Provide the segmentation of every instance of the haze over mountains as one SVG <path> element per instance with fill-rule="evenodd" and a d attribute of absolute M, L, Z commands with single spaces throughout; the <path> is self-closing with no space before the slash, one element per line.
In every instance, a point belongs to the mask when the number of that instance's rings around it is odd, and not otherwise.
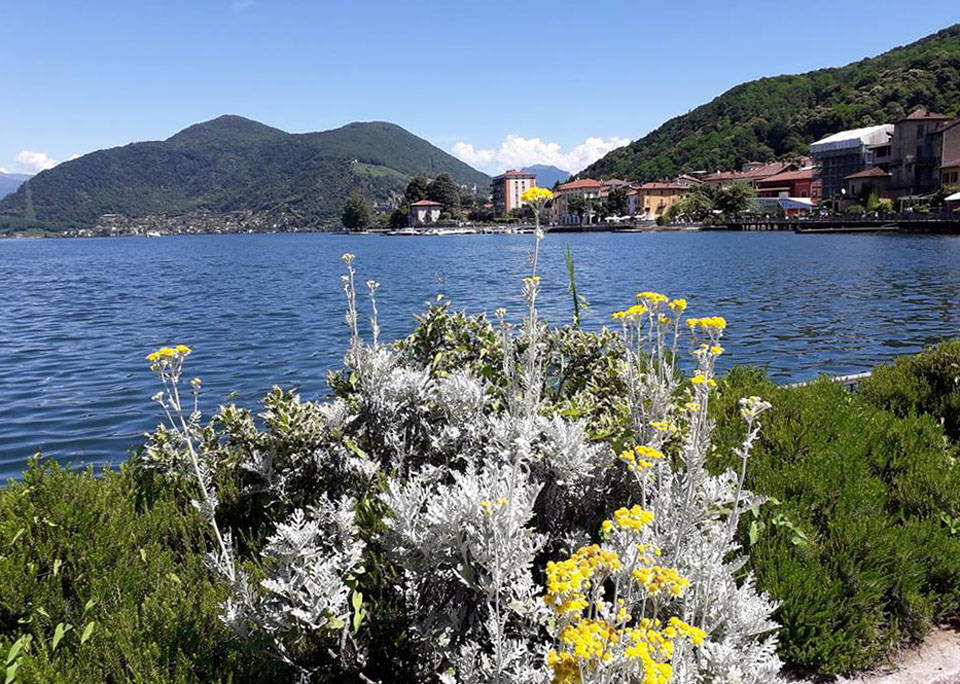
<path fill-rule="evenodd" d="M 0 199 L 9 194 L 14 192 L 27 180 L 32 176 L 25 174 L 17 174 L 0 172 Z"/>
<path fill-rule="evenodd" d="M 896 120 L 919 106 L 954 116 L 960 107 L 960 23 L 908 45 L 841 67 L 754 80 L 732 88 L 710 102 L 668 121 L 646 136 L 613 151 L 579 172 L 579 177 L 640 179 L 651 180 L 699 170 L 738 169 L 749 160 L 763 161 L 807 154 L 808 144 L 834 132 Z"/>
<path fill-rule="evenodd" d="M 571 172 L 563 170 L 555 166 L 539 164 L 525 167 L 519 170 L 529 173 L 533 173 L 536 177 L 537 186 L 549 188 L 553 187 L 555 183 L 563 183 L 572 175 Z"/>
<path fill-rule="evenodd" d="M 401 195 L 409 180 L 420 173 L 432 178 L 444 172 L 464 187 L 486 193 L 491 178 L 395 124 L 383 122 L 352 123 L 333 130 L 314 133 L 291 134 L 239 116 L 225 116 L 188 127 L 164 141 L 136 143 L 91 153 L 61 164 L 30 179 L 16 193 L 0 200 L 0 229 L 33 226 L 51 229 L 90 227 L 104 214 L 120 214 L 131 217 L 246 211 L 259 214 L 283 225 L 310 226 L 335 222 L 349 193 L 356 188 L 382 206 Z"/>

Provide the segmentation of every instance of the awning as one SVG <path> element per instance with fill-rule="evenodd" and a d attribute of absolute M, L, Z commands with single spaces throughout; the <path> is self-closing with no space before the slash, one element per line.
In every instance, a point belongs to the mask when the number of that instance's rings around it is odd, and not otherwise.
<path fill-rule="evenodd" d="M 780 198 L 778 203 L 781 209 L 788 210 L 811 210 L 815 206 L 812 199 L 808 198 L 797 198 L 788 197 L 784 198 Z"/>
<path fill-rule="evenodd" d="M 960 201 L 960 192 L 956 192 L 946 197 L 945 200 L 946 201 L 950 202 L 955 201 Z"/>

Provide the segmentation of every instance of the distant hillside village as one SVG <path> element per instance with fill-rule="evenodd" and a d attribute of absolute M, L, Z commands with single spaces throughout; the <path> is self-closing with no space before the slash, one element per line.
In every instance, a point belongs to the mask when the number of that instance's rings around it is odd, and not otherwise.
<path fill-rule="evenodd" d="M 950 208 L 960 207 L 960 120 L 919 108 L 896 122 L 834 133 L 809 145 L 809 156 L 792 161 L 748 162 L 742 170 L 692 171 L 673 178 L 650 181 L 582 178 L 554 186 L 555 198 L 548 207 L 548 219 L 552 225 L 567 226 L 626 220 L 633 221 L 660 221 L 695 191 L 712 191 L 736 185 L 748 187 L 750 209 L 793 216 L 822 211 L 901 211 L 930 202 L 939 192 Z M 537 184 L 533 174 L 511 170 L 493 179 L 491 208 L 497 217 L 517 215 L 522 208 L 521 194 Z"/>

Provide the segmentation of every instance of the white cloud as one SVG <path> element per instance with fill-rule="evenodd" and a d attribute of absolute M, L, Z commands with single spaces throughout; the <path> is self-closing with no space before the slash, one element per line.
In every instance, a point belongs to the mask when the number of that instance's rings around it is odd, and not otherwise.
<path fill-rule="evenodd" d="M 51 158 L 47 153 L 28 150 L 22 150 L 17 154 L 16 161 L 16 166 L 12 172 L 0 167 L 0 173 L 16 173 L 35 174 L 48 169 L 52 168 L 61 162 Z M 82 155 L 77 154 L 73 154 L 65 161 L 70 161 L 78 158 Z"/>
<path fill-rule="evenodd" d="M 50 158 L 46 153 L 27 150 L 21 150 L 17 156 L 17 163 L 20 169 L 28 173 L 35 173 L 52 168 L 59 162 Z"/>
<path fill-rule="evenodd" d="M 478 149 L 468 142 L 456 142 L 452 148 L 452 153 L 466 163 L 486 171 L 500 172 L 513 168 L 520 168 L 534 164 L 549 164 L 570 172 L 576 173 L 608 152 L 629 143 L 629 139 L 616 137 L 605 139 L 598 137 L 589 137 L 581 143 L 567 150 L 563 150 L 559 143 L 542 141 L 539 137 L 525 138 L 515 134 L 509 134 L 496 149 Z"/>

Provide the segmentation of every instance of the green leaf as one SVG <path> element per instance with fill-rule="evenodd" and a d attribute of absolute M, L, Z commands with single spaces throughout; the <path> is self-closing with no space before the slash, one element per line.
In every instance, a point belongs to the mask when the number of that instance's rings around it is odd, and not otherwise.
<path fill-rule="evenodd" d="M 83 631 L 81 635 L 80 641 L 81 645 L 85 643 L 90 639 L 96 626 L 96 621 L 90 621 L 86 626 Z"/>
<path fill-rule="evenodd" d="M 58 645 L 64 636 L 73 627 L 70 624 L 61 622 L 56 626 L 50 650 L 55 651 Z"/>
<path fill-rule="evenodd" d="M 10 542 L 9 545 L 11 547 L 22 537 L 27 528 L 21 527 Z"/>
<path fill-rule="evenodd" d="M 16 680 L 17 676 L 17 672 L 19 668 L 20 663 L 18 662 L 11 665 L 6 668 L 5 684 L 10 684 Z"/>
<path fill-rule="evenodd" d="M 11 647 L 8 652 L 5 664 L 10 665 L 19 655 L 29 639 L 27 634 L 19 638 Z"/>
<path fill-rule="evenodd" d="M 84 607 L 84 614 L 90 611 L 97 603 L 96 599 L 91 599 L 86 602 L 86 603 Z"/>
<path fill-rule="evenodd" d="M 53 567 L 53 576 L 58 576 L 59 572 L 62 565 L 62 560 L 58 558 L 54 560 Z"/>

